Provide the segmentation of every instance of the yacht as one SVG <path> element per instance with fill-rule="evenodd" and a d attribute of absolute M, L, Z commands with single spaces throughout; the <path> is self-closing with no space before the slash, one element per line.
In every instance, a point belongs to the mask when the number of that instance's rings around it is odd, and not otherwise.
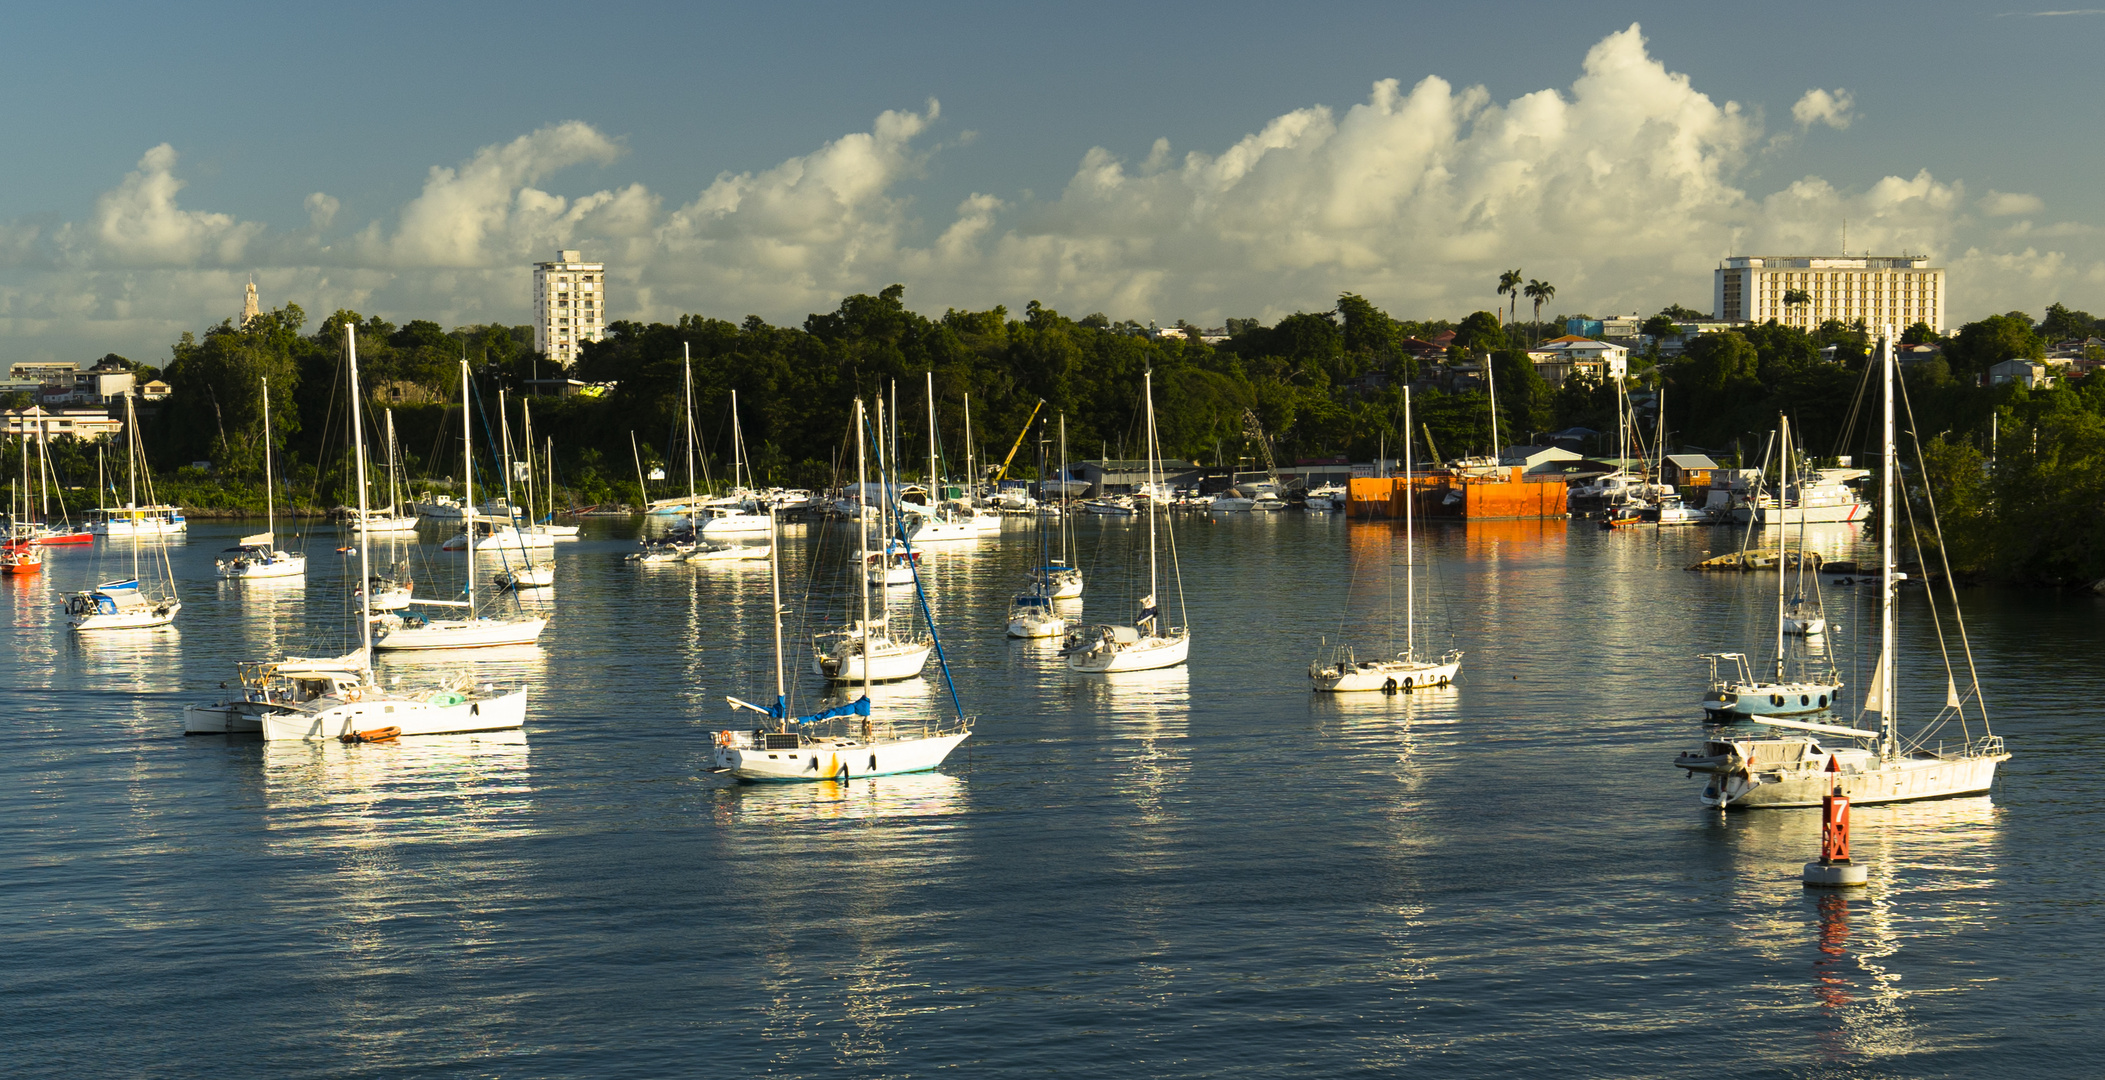
<path fill-rule="evenodd" d="M 1070 631 L 1061 648 L 1069 670 L 1087 673 L 1106 673 L 1164 668 L 1186 663 L 1191 637 L 1188 625 L 1167 625 L 1157 601 L 1159 578 L 1157 499 L 1147 499 L 1148 591 L 1140 602 L 1140 612 L 1132 624 L 1105 624 L 1084 626 Z M 1149 479 L 1152 485 L 1160 481 L 1160 455 L 1152 396 L 1152 370 L 1143 373 Z M 1172 569 L 1182 611 L 1181 571 L 1173 560 Z M 1161 531 L 1174 533 L 1166 516 L 1161 520 Z"/>

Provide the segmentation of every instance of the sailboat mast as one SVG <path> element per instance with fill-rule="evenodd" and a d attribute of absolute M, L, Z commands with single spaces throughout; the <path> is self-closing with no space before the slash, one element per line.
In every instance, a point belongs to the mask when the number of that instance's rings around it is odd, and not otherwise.
<path fill-rule="evenodd" d="M 388 459 L 388 473 L 390 489 L 389 514 L 396 516 L 400 515 L 397 480 L 396 441 L 391 408 L 386 413 L 386 432 Z"/>
<path fill-rule="evenodd" d="M 855 425 L 857 436 L 857 464 L 858 490 L 863 503 L 858 509 L 857 533 L 859 545 L 857 571 L 859 586 L 862 621 L 861 647 L 864 672 L 863 687 L 864 698 L 869 698 L 872 682 L 871 631 L 870 618 L 868 529 L 862 511 L 867 505 L 868 494 L 863 402 L 858 396 L 855 411 Z"/>
<path fill-rule="evenodd" d="M 777 535 L 775 506 L 770 502 L 768 509 L 770 527 L 769 536 L 769 549 L 775 677 L 777 692 L 777 709 L 786 723 L 788 712 L 786 701 L 786 683 L 782 631 L 782 612 L 779 565 L 779 539 Z"/>
<path fill-rule="evenodd" d="M 136 537 L 143 521 L 137 509 L 136 474 L 140 451 L 136 420 L 131 393 L 126 391 L 126 424 L 129 440 L 127 465 L 130 493 L 128 504 L 132 521 L 133 541 L 131 545 L 133 580 L 137 581 L 139 574 L 139 544 Z M 156 531 L 160 529 L 160 522 L 156 521 Z"/>
<path fill-rule="evenodd" d="M 268 380 L 265 376 L 262 381 L 263 442 L 264 462 L 266 481 L 267 534 L 273 536 L 267 543 L 275 547 L 274 530 L 274 492 L 273 477 L 271 465 L 272 449 L 268 384 Z M 351 404 L 355 413 L 356 401 Z"/>
<path fill-rule="evenodd" d="M 928 408 L 930 465 L 930 484 L 934 503 L 939 506 L 942 501 L 940 466 L 936 430 L 935 402 L 933 394 L 932 371 L 925 373 Z"/>
<path fill-rule="evenodd" d="M 688 354 L 688 346 L 683 342 L 683 402 L 687 442 L 687 470 L 689 485 L 688 521 L 691 529 L 698 529 L 697 499 L 695 485 L 695 467 L 696 431 L 693 420 L 693 400 L 691 366 L 691 358 Z"/>
<path fill-rule="evenodd" d="M 358 550 L 361 605 L 361 666 L 370 671 L 372 644 L 372 617 L 371 608 L 373 584 L 370 574 L 369 557 L 367 481 L 354 327 L 347 322 L 345 326 L 347 364 L 349 375 L 349 394 L 358 504 Z M 468 524 L 471 545 L 473 526 L 472 519 Z M 471 553 L 469 576 L 472 582 L 473 573 Z M 390 438 L 392 443 L 392 423 L 389 412 Z"/>
<path fill-rule="evenodd" d="M 530 524 L 532 520 L 532 511 L 536 504 L 532 447 L 533 442 L 529 402 L 522 400 L 522 415 L 524 426 L 522 445 L 526 467 L 526 516 Z"/>
<path fill-rule="evenodd" d="M 505 512 L 509 524 L 514 520 L 512 498 L 513 471 L 512 467 L 506 391 L 501 386 L 499 390 L 501 459 Z"/>
<path fill-rule="evenodd" d="M 963 394 L 965 434 L 965 459 L 968 469 L 968 480 L 965 493 L 969 504 L 977 507 L 977 497 L 978 469 L 974 454 L 970 409 L 969 392 Z"/>
<path fill-rule="evenodd" d="M 1490 455 L 1495 465 L 1500 457 L 1500 452 L 1495 387 L 1495 365 L 1493 359 L 1493 354 L 1487 353 L 1485 357 L 1485 374 L 1490 401 L 1491 445 Z"/>
<path fill-rule="evenodd" d="M 645 482 L 644 474 L 640 464 L 640 450 L 633 430 L 631 431 L 632 455 L 636 468 L 639 484 L 639 494 L 642 504 L 639 508 L 639 512 L 647 514 L 651 502 Z"/>
<path fill-rule="evenodd" d="M 1787 487 L 1791 459 L 1788 415 L 1779 415 L 1780 451 L 1778 494 L 1776 499 L 1778 538 L 1778 559 L 1777 616 L 1775 646 L 1775 680 L 1780 684 L 1784 677 L 1784 639 L 1786 562 L 1788 554 L 1788 534 L 1787 518 L 1784 514 L 1784 493 Z"/>
<path fill-rule="evenodd" d="M 1150 491 L 1146 500 L 1148 507 L 1149 563 L 1150 573 L 1148 594 L 1150 606 L 1160 609 L 1159 599 L 1156 595 L 1158 573 L 1156 547 L 1156 499 L 1152 493 L 1155 486 L 1155 419 L 1152 401 L 1152 370 L 1144 371 L 1144 392 L 1146 403 L 1147 474 Z M 1154 632 L 1160 634 L 1162 621 L 1158 616 Z"/>
<path fill-rule="evenodd" d="M 1069 529 L 1067 517 L 1067 481 L 1068 475 L 1067 446 L 1064 411 L 1060 415 L 1060 446 L 1059 499 L 1062 561 L 1069 561 Z M 1044 490 L 1041 483 L 1041 495 Z"/>
<path fill-rule="evenodd" d="M 741 478 L 744 473 L 742 430 L 740 425 L 737 400 L 737 392 L 735 388 L 730 391 L 731 405 L 731 414 L 733 425 L 733 442 L 734 462 L 733 491 L 746 486 L 746 481 Z"/>
<path fill-rule="evenodd" d="M 1878 676 L 1884 685 L 1881 700 L 1881 757 L 1890 760 L 1897 754 L 1897 623 L 1895 550 L 1897 534 L 1896 478 L 1895 389 L 1894 357 L 1891 336 L 1881 338 L 1880 355 L 1884 392 L 1882 396 L 1882 456 L 1880 481 L 1881 579 L 1881 646 Z"/>
<path fill-rule="evenodd" d="M 1414 507 L 1415 487 L 1411 478 L 1411 404 L 1410 389 L 1407 384 L 1404 388 L 1404 404 L 1405 434 L 1404 459 L 1406 487 L 1405 495 L 1407 587 L 1406 592 L 1406 660 L 1413 659 L 1415 652 L 1415 606 Z"/>
<path fill-rule="evenodd" d="M 470 413 L 472 402 L 468 363 L 464 357 L 460 363 L 463 389 L 463 432 L 464 498 L 466 521 L 465 544 L 466 566 L 466 589 L 469 617 L 473 619 L 475 599 L 474 533 L 476 524 L 476 513 L 472 490 L 472 427 Z"/>

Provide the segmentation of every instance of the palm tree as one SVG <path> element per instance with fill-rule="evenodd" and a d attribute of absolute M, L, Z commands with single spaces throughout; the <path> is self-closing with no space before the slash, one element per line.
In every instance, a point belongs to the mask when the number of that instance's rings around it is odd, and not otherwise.
<path fill-rule="evenodd" d="M 1517 268 L 1500 275 L 1497 293 L 1502 296 L 1511 296 L 1514 307 L 1517 309 L 1517 301 L 1522 290 L 1523 276 L 1521 270 Z M 1509 317 L 1506 321 L 1509 323 L 1513 320 Z"/>
<path fill-rule="evenodd" d="M 1524 290 L 1525 295 L 1532 300 L 1534 307 L 1535 336 L 1539 344 L 1540 332 L 1540 310 L 1545 303 L 1554 297 L 1556 290 L 1553 285 L 1539 280 L 1530 280 Z"/>
<path fill-rule="evenodd" d="M 1792 289 L 1785 292 L 1782 298 L 1782 302 L 1786 309 L 1805 306 L 1811 303 L 1811 295 L 1804 289 Z"/>

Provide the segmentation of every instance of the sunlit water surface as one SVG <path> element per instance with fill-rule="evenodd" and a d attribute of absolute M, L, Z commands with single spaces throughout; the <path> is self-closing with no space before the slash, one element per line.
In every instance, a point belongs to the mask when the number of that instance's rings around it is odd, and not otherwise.
<path fill-rule="evenodd" d="M 384 1076 L 1447 1075 L 2081 1075 L 2098 1073 L 2101 824 L 2099 600 L 1975 590 L 1964 606 L 1996 723 L 2015 751 L 1991 797 L 1857 810 L 1855 848 L 1873 883 L 1850 897 L 1815 896 L 1796 877 L 1818 846 L 1818 812 L 1708 813 L 1670 758 L 1700 736 L 1701 651 L 1768 652 L 1776 578 L 1690 575 L 1681 567 L 1737 541 L 1721 529 L 1606 534 L 1579 523 L 1489 523 L 1421 536 L 1427 644 L 1468 651 L 1459 687 L 1407 696 L 1315 697 L 1303 673 L 1325 637 L 1374 655 L 1400 639 L 1401 538 L 1387 527 L 1295 514 L 1178 522 L 1176 558 L 1195 639 L 1189 668 L 1108 678 L 1067 674 L 1050 646 L 1003 639 L 1005 601 L 1039 554 L 1027 521 L 969 551 L 931 553 L 927 588 L 975 735 L 939 774 L 784 787 L 739 787 L 707 772 L 711 733 L 747 725 L 722 699 L 772 694 L 766 567 L 629 566 L 633 525 L 599 522 L 557 552 L 552 624 L 540 645 L 482 659 L 386 660 L 382 676 L 411 685 L 462 669 L 532 689 L 524 735 L 349 747 L 181 735 L 181 704 L 212 698 L 239 658 L 346 647 L 340 541 L 317 534 L 305 583 L 221 585 L 210 562 L 242 526 L 200 523 L 173 554 L 186 605 L 178 629 L 85 639 L 64 630 L 59 594 L 129 570 L 125 548 L 56 550 L 41 577 L 0 580 L 0 694 L 0 1070 L 12 1075 Z M 809 670 L 804 636 L 838 612 L 842 529 L 813 528 L 784 539 L 792 672 Z M 1136 522 L 1078 522 L 1090 618 L 1131 617 Z M 1920 593 L 1910 595 L 1907 705 L 1941 699 Z M 463 562 L 429 537 L 404 549 L 426 596 L 458 589 Z M 1837 664 L 1857 686 L 1858 593 L 1829 592 Z M 879 691 L 895 716 L 947 709 L 941 678 Z M 796 678 L 800 705 L 822 700 L 809 674 Z"/>

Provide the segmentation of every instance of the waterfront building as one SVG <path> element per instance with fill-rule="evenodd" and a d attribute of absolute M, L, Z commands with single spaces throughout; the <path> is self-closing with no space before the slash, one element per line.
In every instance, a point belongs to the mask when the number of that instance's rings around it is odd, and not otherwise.
<path fill-rule="evenodd" d="M 1761 323 L 1773 319 L 1783 325 L 1812 330 L 1831 318 L 1849 325 L 1861 320 L 1872 330 L 1890 326 L 1900 330 L 1920 321 L 1941 334 L 1945 326 L 1946 296 L 1944 267 L 1931 267 L 1925 256 L 1793 256 L 1730 256 L 1714 272 L 1714 314 L 1725 323 Z M 1811 296 L 1809 304 L 1785 305 L 1784 296 L 1799 289 Z"/>
<path fill-rule="evenodd" d="M 1560 386 L 1571 375 L 1587 375 L 1599 382 L 1625 378 L 1628 373 L 1628 347 L 1572 335 L 1566 335 L 1541 344 L 1527 354 L 1543 381 L 1553 387 Z"/>
<path fill-rule="evenodd" d="M 535 334 L 534 349 L 565 369 L 575 363 L 584 342 L 600 340 L 604 332 L 606 303 L 604 263 L 583 262 L 581 250 L 560 250 L 557 259 L 535 264 L 534 276 Z"/>
<path fill-rule="evenodd" d="M 50 409 L 33 406 L 0 412 L 0 428 L 8 438 L 34 434 L 43 440 L 69 434 L 84 441 L 99 441 L 122 432 L 123 422 L 110 416 L 106 409 Z"/>

